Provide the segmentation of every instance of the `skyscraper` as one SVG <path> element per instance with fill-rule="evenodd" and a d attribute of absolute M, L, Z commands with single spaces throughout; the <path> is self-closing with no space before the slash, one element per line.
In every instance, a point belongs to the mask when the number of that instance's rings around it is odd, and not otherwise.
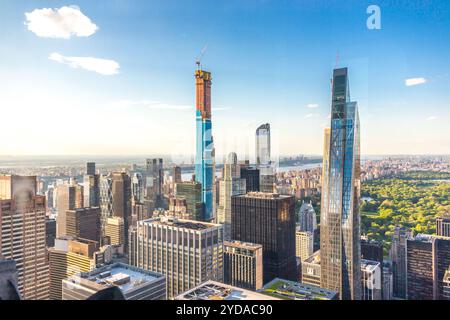
<path fill-rule="evenodd" d="M 255 192 L 244 195 L 232 196 L 232 239 L 235 240 L 260 244 L 263 246 L 263 262 L 264 284 L 278 277 L 295 280 L 297 279 L 297 272 L 295 252 L 295 212 L 294 197 L 269 193 L 259 193 Z"/>
<path fill-rule="evenodd" d="M 66 211 L 66 235 L 71 236 L 75 238 L 80 238 L 89 240 L 94 241 L 100 241 L 101 232 L 100 227 L 100 207 L 93 207 L 91 208 L 86 208 L 71 210 Z"/>
<path fill-rule="evenodd" d="M 123 221 L 123 235 L 124 243 L 123 243 L 125 252 L 127 252 L 128 229 L 131 223 L 132 218 L 131 216 L 132 212 L 131 199 L 131 179 L 126 172 L 117 172 L 112 174 L 112 213 L 113 217 L 117 218 L 121 218 Z"/>
<path fill-rule="evenodd" d="M 100 175 L 96 174 L 95 163 L 93 162 L 88 162 L 87 165 L 86 175 L 84 177 L 84 184 L 83 182 L 84 190 L 84 207 L 100 207 Z"/>
<path fill-rule="evenodd" d="M 130 233 L 130 264 L 147 270 L 164 274 L 167 278 L 167 294 L 170 299 L 208 280 L 223 281 L 223 241 L 222 226 L 217 224 L 180 219 L 164 216 L 138 222 L 137 227 Z"/>
<path fill-rule="evenodd" d="M 193 181 L 184 181 L 186 182 L 175 183 L 175 195 L 177 199 L 182 199 L 186 200 L 187 209 L 186 213 L 190 220 L 203 221 L 204 219 L 204 206 L 202 200 L 202 187 L 200 183 Z"/>
<path fill-rule="evenodd" d="M 257 168 L 250 167 L 247 165 L 241 165 L 240 172 L 241 178 L 245 179 L 246 181 L 246 192 L 255 192 L 260 191 L 260 170 Z"/>
<path fill-rule="evenodd" d="M 39 300 L 48 298 L 48 265 L 46 259 L 46 234 L 45 230 L 46 216 L 45 197 L 36 194 L 36 176 L 30 176 L 0 175 L 0 255 L 9 260 L 15 260 L 18 273 L 18 288 L 23 299 Z"/>
<path fill-rule="evenodd" d="M 201 183 L 202 187 L 202 200 L 204 204 L 204 221 L 212 221 L 214 218 L 214 196 L 213 192 L 214 174 L 214 159 L 215 153 L 212 133 L 211 110 L 211 73 L 198 69 L 195 74 L 196 82 L 196 148 L 195 171 L 195 178 L 197 182 Z"/>
<path fill-rule="evenodd" d="M 71 180 L 71 182 L 58 185 L 57 190 L 57 210 L 58 214 L 56 219 L 57 221 L 57 235 L 58 237 L 66 235 L 66 214 L 67 210 L 74 210 L 83 207 L 84 198 L 83 197 L 83 187 L 76 184 L 75 180 Z"/>
<path fill-rule="evenodd" d="M 361 296 L 361 265 L 360 242 L 360 215 L 359 210 L 360 188 L 360 147 L 359 118 L 356 102 L 350 102 L 347 68 L 334 69 L 333 78 L 331 124 L 331 130 L 326 133 L 323 167 L 323 180 L 321 214 L 321 249 L 322 287 L 339 292 L 340 299 L 352 299 L 359 300 Z"/>
<path fill-rule="evenodd" d="M 301 206 L 299 210 L 299 231 L 306 232 L 306 231 L 310 232 L 314 234 L 317 228 L 317 222 L 316 213 L 312 205 L 312 203 L 305 202 L 303 201 Z"/>
<path fill-rule="evenodd" d="M 224 225 L 224 240 L 231 240 L 231 197 L 235 195 L 246 194 L 246 180 L 241 178 L 240 177 L 240 169 L 237 161 L 237 157 L 235 153 L 230 153 L 224 167 L 224 177 L 220 180 L 219 195 L 219 206 L 217 212 L 217 222 Z"/>
<path fill-rule="evenodd" d="M 172 169 L 172 182 L 173 184 L 177 183 L 182 182 L 182 178 L 181 167 L 177 166 L 174 166 Z"/>
<path fill-rule="evenodd" d="M 87 162 L 86 165 L 86 175 L 96 175 L 96 166 L 95 162 Z"/>
<path fill-rule="evenodd" d="M 163 185 L 164 181 L 163 158 L 157 158 L 153 159 L 146 159 L 146 195 L 148 200 L 153 200 L 156 208 L 163 207 Z"/>
<path fill-rule="evenodd" d="M 270 128 L 270 124 L 266 123 L 258 127 L 256 131 L 256 164 L 259 166 L 268 166 L 271 161 L 271 145 Z"/>
<path fill-rule="evenodd" d="M 140 173 L 137 172 L 133 174 L 132 181 L 132 198 L 134 203 L 138 203 L 138 204 L 142 203 L 142 202 L 144 198 L 144 179 Z"/>
<path fill-rule="evenodd" d="M 390 253 L 390 257 L 392 261 L 393 283 L 393 296 L 397 298 L 405 299 L 406 297 L 407 268 L 406 263 L 407 245 L 407 241 L 412 235 L 411 231 L 397 225 L 394 229 L 394 233 L 392 237 L 392 243 Z"/>

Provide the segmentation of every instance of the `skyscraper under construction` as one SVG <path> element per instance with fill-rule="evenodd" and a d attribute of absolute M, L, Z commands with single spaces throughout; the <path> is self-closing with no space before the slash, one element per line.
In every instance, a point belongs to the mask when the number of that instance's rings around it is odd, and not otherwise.
<path fill-rule="evenodd" d="M 214 170 L 214 146 L 212 134 L 211 109 L 211 73 L 198 68 L 195 73 L 196 83 L 196 149 L 195 172 L 195 178 L 197 182 L 201 183 L 202 187 L 202 200 L 204 204 L 204 216 L 202 220 L 206 221 L 210 221 L 214 219 L 213 196 Z"/>
<path fill-rule="evenodd" d="M 361 299 L 361 285 L 360 222 L 359 204 L 360 194 L 360 145 L 359 118 L 356 102 L 350 102 L 347 68 L 335 69 L 333 74 L 332 95 L 331 129 L 326 131 L 324 147 L 321 227 L 321 286 L 327 289 L 338 291 L 341 299 Z"/>

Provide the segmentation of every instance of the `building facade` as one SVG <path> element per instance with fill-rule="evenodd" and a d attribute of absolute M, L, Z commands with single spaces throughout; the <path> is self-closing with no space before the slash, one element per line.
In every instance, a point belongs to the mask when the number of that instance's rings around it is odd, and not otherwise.
<path fill-rule="evenodd" d="M 360 140 L 358 111 L 356 102 L 350 102 L 347 68 L 334 69 L 333 80 L 331 122 L 331 129 L 326 131 L 324 147 L 321 217 L 321 249 L 322 287 L 339 292 L 340 299 L 347 300 L 361 300 L 361 282 L 360 221 L 359 205 L 360 197 Z"/>
<path fill-rule="evenodd" d="M 217 223 L 224 225 L 224 240 L 231 240 L 231 197 L 237 195 L 241 195 L 246 193 L 245 179 L 240 179 L 240 169 L 237 161 L 237 157 L 235 153 L 230 153 L 224 167 L 223 177 L 220 181 L 219 188 L 219 205 L 217 211 Z"/>
<path fill-rule="evenodd" d="M 130 233 L 130 264 L 134 266 L 165 275 L 167 279 L 167 294 L 170 299 L 208 280 L 223 281 L 223 233 L 221 225 L 189 220 L 183 220 L 171 217 L 159 217 L 138 222 L 137 227 Z"/>
<path fill-rule="evenodd" d="M 407 240 L 412 236 L 411 232 L 405 228 L 398 226 L 394 227 L 394 233 L 392 237 L 392 242 L 390 252 L 390 257 L 392 262 L 393 284 L 393 297 L 401 299 L 406 299 L 407 268 L 407 261 L 406 257 L 407 251 Z"/>
<path fill-rule="evenodd" d="M 204 221 L 204 207 L 202 197 L 202 187 L 200 183 L 192 181 L 186 181 L 186 182 L 175 183 L 175 194 L 176 198 L 186 200 L 187 208 L 187 213 L 189 220 Z"/>
<path fill-rule="evenodd" d="M 361 272 L 362 294 L 362 300 L 382 300 L 382 276 L 380 264 L 378 261 L 375 261 L 363 259 L 361 261 Z"/>
<path fill-rule="evenodd" d="M 46 219 L 46 210 L 45 197 L 36 194 L 36 177 L 32 176 L 0 175 L 0 254 L 6 259 L 16 261 L 17 272 L 18 288 L 23 299 L 28 300 L 44 300 L 48 298 L 48 265 L 46 257 L 46 233 L 45 229 Z"/>
<path fill-rule="evenodd" d="M 204 221 L 212 221 L 214 218 L 214 190 L 215 162 L 215 151 L 212 133 L 211 110 L 211 73 L 199 69 L 195 71 L 196 85 L 196 147 L 195 170 L 195 178 L 197 182 L 201 183 L 202 189 L 202 201 L 204 204 Z"/>
<path fill-rule="evenodd" d="M 224 254 L 223 260 L 224 270 L 224 283 L 241 288 L 255 291 L 261 289 L 263 285 L 263 252 L 262 245 L 237 241 L 225 241 L 223 250 Z"/>
<path fill-rule="evenodd" d="M 313 253 L 313 234 L 312 232 L 304 231 L 300 231 L 298 228 L 296 231 L 296 257 L 300 258 L 301 261 L 303 261 L 310 257 Z"/>
<path fill-rule="evenodd" d="M 261 193 L 256 192 L 232 197 L 232 239 L 241 241 L 261 244 L 263 247 L 263 260 L 264 284 L 277 277 L 282 277 L 287 279 L 297 280 L 297 271 L 295 253 L 295 206 L 293 197 L 289 196 L 267 193 Z"/>
<path fill-rule="evenodd" d="M 439 236 L 450 237 L 450 213 L 447 213 L 440 217 L 436 218 L 436 234 Z"/>

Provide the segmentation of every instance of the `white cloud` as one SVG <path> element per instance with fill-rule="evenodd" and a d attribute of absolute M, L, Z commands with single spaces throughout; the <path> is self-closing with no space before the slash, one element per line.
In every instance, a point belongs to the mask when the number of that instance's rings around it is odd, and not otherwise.
<path fill-rule="evenodd" d="M 319 106 L 320 105 L 313 103 L 311 103 L 306 106 L 309 108 L 318 108 Z"/>
<path fill-rule="evenodd" d="M 95 33 L 98 29 L 97 25 L 91 22 L 89 18 L 83 14 L 79 8 L 75 6 L 64 6 L 58 9 L 45 8 L 41 9 L 36 9 L 31 12 L 25 12 L 26 19 L 25 24 L 31 32 L 35 33 L 38 37 L 55 38 L 61 38 L 68 39 L 72 36 L 83 37 L 88 37 Z"/>
<path fill-rule="evenodd" d="M 310 113 L 305 116 L 307 118 L 317 117 L 321 114 L 315 113 Z"/>
<path fill-rule="evenodd" d="M 405 85 L 408 86 L 413 86 L 423 84 L 427 82 L 427 79 L 426 79 L 422 77 L 418 77 L 416 78 L 410 78 L 405 80 Z"/>
<path fill-rule="evenodd" d="M 118 102 L 113 104 L 114 106 L 124 108 L 133 107 L 137 107 L 146 108 L 154 110 L 179 110 L 177 111 L 193 109 L 193 106 L 190 105 L 176 104 L 163 103 L 158 101 L 146 100 L 122 100 Z"/>
<path fill-rule="evenodd" d="M 429 117 L 425 119 L 428 121 L 436 120 L 438 118 L 435 116 L 429 116 Z"/>
<path fill-rule="evenodd" d="M 120 66 L 116 61 L 112 60 L 102 59 L 90 57 L 72 57 L 64 56 L 58 53 L 52 53 L 49 57 L 50 60 L 55 61 L 59 63 L 66 64 L 75 69 L 80 68 L 90 71 L 96 72 L 103 75 L 113 75 L 118 73 Z"/>

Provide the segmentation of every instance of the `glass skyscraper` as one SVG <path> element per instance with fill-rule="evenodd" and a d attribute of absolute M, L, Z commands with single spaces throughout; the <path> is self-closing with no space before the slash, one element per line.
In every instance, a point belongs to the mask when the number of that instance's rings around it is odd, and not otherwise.
<path fill-rule="evenodd" d="M 350 100 L 347 68 L 335 69 L 333 74 L 332 95 L 331 129 L 325 131 L 323 169 L 323 178 L 321 224 L 321 286 L 327 289 L 338 291 L 341 299 L 352 299 L 357 300 L 361 299 L 361 270 L 360 237 L 360 215 L 359 211 L 360 191 L 360 130 L 357 103 Z"/>
<path fill-rule="evenodd" d="M 263 166 L 268 166 L 270 163 L 271 152 L 270 148 L 271 144 L 270 133 L 270 124 L 266 123 L 258 127 L 256 131 L 256 162 L 258 166 L 262 165 Z"/>
<path fill-rule="evenodd" d="M 211 222 L 214 218 L 214 209 L 213 205 L 214 199 L 213 193 L 214 173 L 214 146 L 212 134 L 211 109 L 211 73 L 198 69 L 195 74 L 196 82 L 196 149 L 195 172 L 195 178 L 197 182 L 201 183 L 202 187 L 202 200 L 204 204 L 204 216 L 202 220 Z"/>

